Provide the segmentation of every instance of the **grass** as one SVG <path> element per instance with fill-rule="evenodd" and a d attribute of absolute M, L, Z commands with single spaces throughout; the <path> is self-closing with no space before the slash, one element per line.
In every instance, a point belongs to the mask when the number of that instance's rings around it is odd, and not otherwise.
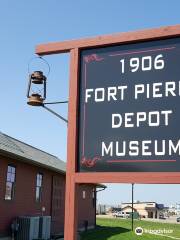
<path fill-rule="evenodd" d="M 163 236 L 159 236 L 152 234 L 147 233 L 143 233 L 143 235 L 139 236 L 135 234 L 135 233 L 131 231 L 131 220 L 127 219 L 109 219 L 97 218 L 97 228 L 93 230 L 90 230 L 86 232 L 81 234 L 81 240 L 171 240 L 171 238 Z M 144 229 L 149 229 L 156 230 L 160 229 L 173 230 L 173 233 L 169 234 L 166 235 L 171 236 L 172 236 L 180 239 L 180 225 L 178 224 L 159 223 L 147 221 L 139 220 L 135 220 L 134 223 L 134 229 L 137 227 L 141 227 Z"/>

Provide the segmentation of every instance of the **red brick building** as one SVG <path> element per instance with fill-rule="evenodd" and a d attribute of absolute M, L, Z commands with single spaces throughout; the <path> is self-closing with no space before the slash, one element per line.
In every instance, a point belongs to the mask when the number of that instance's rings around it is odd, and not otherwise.
<path fill-rule="evenodd" d="M 65 190 L 65 175 L 66 167 L 65 163 L 56 157 L 6 135 L 0 132 L 0 237 L 9 233 L 11 224 L 13 219 L 18 216 L 37 216 L 46 215 L 51 216 L 51 234 L 57 234 L 62 233 L 64 229 Z M 96 222 L 95 218 L 96 216 L 96 185 L 81 185 L 79 189 L 78 200 L 79 204 L 78 215 L 78 227 L 83 229 L 85 220 L 89 227 L 94 227 Z"/>

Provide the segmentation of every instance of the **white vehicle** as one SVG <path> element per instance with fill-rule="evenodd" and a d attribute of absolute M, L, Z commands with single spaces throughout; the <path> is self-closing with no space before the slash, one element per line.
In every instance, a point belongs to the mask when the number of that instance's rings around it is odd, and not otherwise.
<path fill-rule="evenodd" d="M 112 215 L 117 218 L 117 217 L 124 218 L 129 218 L 130 214 L 125 212 L 116 212 Z"/>

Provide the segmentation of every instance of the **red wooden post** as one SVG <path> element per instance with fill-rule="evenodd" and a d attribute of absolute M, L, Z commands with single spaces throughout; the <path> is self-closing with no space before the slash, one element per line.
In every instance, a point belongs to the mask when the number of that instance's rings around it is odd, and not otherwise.
<path fill-rule="evenodd" d="M 65 213 L 65 240 L 76 240 L 77 222 L 77 199 L 76 195 L 78 191 L 77 190 L 77 183 L 75 183 L 76 161 L 76 154 L 77 146 L 76 148 L 77 140 L 77 135 L 76 137 L 77 131 L 77 113 L 78 95 L 77 97 L 78 91 L 77 92 L 78 83 L 78 48 L 70 50 L 70 77 L 69 98 L 68 121 L 68 138 L 67 155 L 67 159 L 66 182 L 66 190 Z"/>

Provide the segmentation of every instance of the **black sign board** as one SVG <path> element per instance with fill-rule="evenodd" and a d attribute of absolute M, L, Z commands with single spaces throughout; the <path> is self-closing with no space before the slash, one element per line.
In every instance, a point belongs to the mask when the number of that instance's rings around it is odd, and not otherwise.
<path fill-rule="evenodd" d="M 107 47 L 82 50 L 81 57 L 79 87 L 79 114 L 78 165 L 78 171 L 83 172 L 180 172 L 180 96 L 180 38 L 167 39 Z"/>

